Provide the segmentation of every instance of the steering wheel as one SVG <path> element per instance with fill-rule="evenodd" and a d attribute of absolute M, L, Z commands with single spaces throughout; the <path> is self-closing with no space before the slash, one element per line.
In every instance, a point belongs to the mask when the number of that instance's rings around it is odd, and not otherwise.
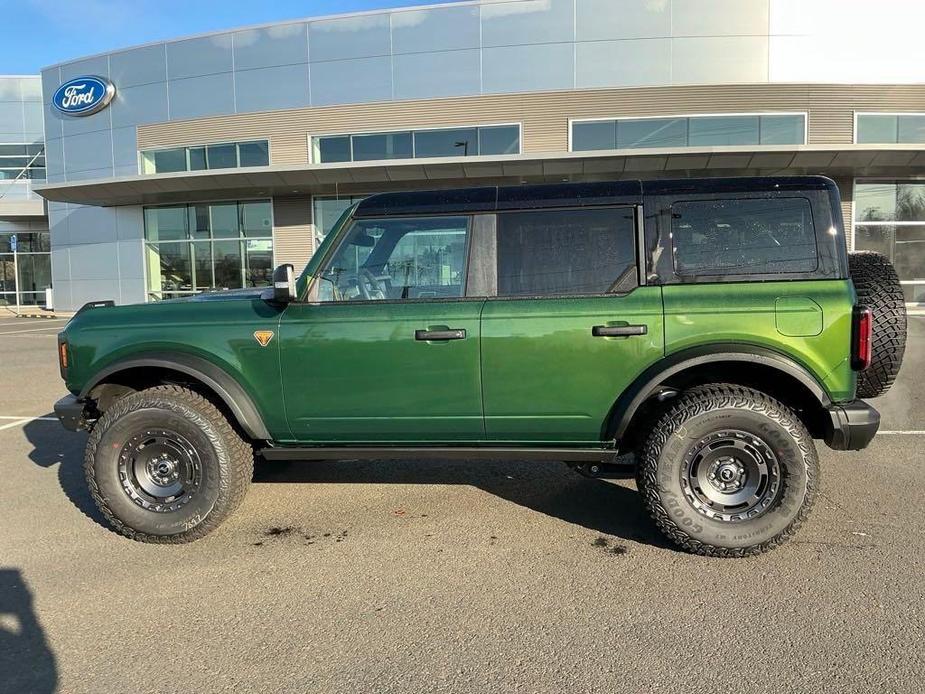
<path fill-rule="evenodd" d="M 385 293 L 379 281 L 368 268 L 363 267 L 358 270 L 357 277 L 357 283 L 359 291 L 365 300 L 380 300 L 385 298 Z"/>

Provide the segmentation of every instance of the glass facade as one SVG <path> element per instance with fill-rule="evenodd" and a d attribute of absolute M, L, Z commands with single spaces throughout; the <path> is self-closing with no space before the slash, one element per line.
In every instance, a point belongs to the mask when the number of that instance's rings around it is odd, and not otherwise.
<path fill-rule="evenodd" d="M 18 201 L 39 199 L 32 189 L 34 183 L 44 183 L 46 176 L 46 167 L 43 130 L 44 126 L 41 79 L 37 76 L 29 77 L 0 76 L 0 201 Z"/>
<path fill-rule="evenodd" d="M 40 144 L 0 144 L 0 180 L 30 180 L 44 182 L 46 177 L 45 172 L 45 165 L 44 146 Z"/>
<path fill-rule="evenodd" d="M 269 286 L 272 278 L 273 263 L 272 214 L 271 202 L 262 200 L 205 203 L 144 208 L 144 227 L 148 298 L 155 300 L 171 298 L 211 290 Z"/>
<path fill-rule="evenodd" d="M 515 124 L 377 133 L 351 134 L 313 137 L 313 161 L 319 163 L 483 155 L 518 154 L 521 149 L 520 126 Z"/>
<path fill-rule="evenodd" d="M 247 142 L 212 144 L 199 146 L 143 151 L 141 155 L 142 165 L 142 173 L 147 174 L 259 166 L 267 166 L 269 162 L 269 145 L 267 140 Z"/>
<path fill-rule="evenodd" d="M 925 114 L 857 114 L 855 140 L 858 144 L 925 144 Z"/>
<path fill-rule="evenodd" d="M 657 118 L 631 118 L 572 122 L 571 151 L 649 148 L 673 148 L 736 145 L 740 146 L 763 145 L 787 145 L 806 144 L 806 114 L 756 114 L 752 115 L 706 116 L 688 116 Z"/>
<path fill-rule="evenodd" d="M 892 181 L 866 182 L 858 181 L 855 186 L 854 249 L 859 250 L 872 250 L 885 254 L 895 267 L 902 283 L 907 303 L 925 305 L 925 181 Z"/>
<path fill-rule="evenodd" d="M 0 221 L 0 305 L 43 305 L 45 301 L 45 289 L 51 286 L 51 269 L 49 232 L 24 229 L 22 223 Z"/>

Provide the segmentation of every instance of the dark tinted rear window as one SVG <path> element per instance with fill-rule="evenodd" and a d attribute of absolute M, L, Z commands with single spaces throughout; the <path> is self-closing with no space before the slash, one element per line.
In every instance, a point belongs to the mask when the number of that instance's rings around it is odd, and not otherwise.
<path fill-rule="evenodd" d="M 506 213 L 498 214 L 498 296 L 530 296 L 607 293 L 624 273 L 635 278 L 635 231 L 633 208 L 602 208 L 598 209 Z"/>
<path fill-rule="evenodd" d="M 751 198 L 689 201 L 674 203 L 671 208 L 672 220 L 671 224 L 675 271 L 679 276 L 798 273 L 814 271 L 818 266 L 816 238 L 809 201 L 805 198 Z"/>

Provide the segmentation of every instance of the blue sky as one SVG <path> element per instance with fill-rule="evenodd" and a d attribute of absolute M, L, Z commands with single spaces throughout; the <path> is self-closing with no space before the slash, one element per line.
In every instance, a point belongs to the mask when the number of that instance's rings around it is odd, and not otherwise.
<path fill-rule="evenodd" d="M 266 0 L 0 0 L 0 35 L 2 42 L 0 53 L 0 74 L 37 74 L 42 67 L 71 59 L 139 44 L 186 35 L 274 21 L 389 7 L 440 3 L 452 0 Z"/>

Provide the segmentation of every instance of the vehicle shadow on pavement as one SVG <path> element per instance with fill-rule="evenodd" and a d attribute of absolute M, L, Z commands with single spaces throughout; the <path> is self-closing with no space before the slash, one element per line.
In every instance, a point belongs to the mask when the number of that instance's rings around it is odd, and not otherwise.
<path fill-rule="evenodd" d="M 586 478 L 571 470 L 564 463 L 542 462 L 481 461 L 475 462 L 445 461 L 354 461 L 340 462 L 268 461 L 258 458 L 254 478 L 255 483 L 309 483 L 420 484 L 471 485 L 505 500 L 543 514 L 596 532 L 663 548 L 672 548 L 655 529 L 643 506 L 640 496 L 632 489 L 604 480 Z"/>
<path fill-rule="evenodd" d="M 634 490 L 603 480 L 585 478 L 570 469 L 563 463 L 552 462 L 504 461 L 348 461 L 342 462 L 266 461 L 258 457 L 254 477 L 254 483 L 420 484 L 471 485 L 507 501 L 557 519 L 603 534 L 665 548 L 672 548 L 656 530 L 644 509 L 640 497 Z M 57 465 L 60 488 L 76 508 L 103 527 L 111 529 L 94 503 L 87 488 L 82 468 L 86 436 L 64 430 L 57 423 L 38 420 L 26 423 L 23 429 L 32 449 L 29 453 L 30 460 L 41 467 L 50 468 Z"/>
<path fill-rule="evenodd" d="M 26 692 L 38 694 L 56 691 L 58 680 L 56 660 L 34 611 L 32 595 L 20 571 L 8 568 L 0 568 L 0 692 Z"/>
<path fill-rule="evenodd" d="M 87 436 L 64 430 L 57 422 L 33 420 L 22 427 L 27 440 L 33 446 L 28 458 L 40 467 L 50 468 L 58 464 L 58 478 L 60 487 L 72 504 L 84 514 L 102 526 L 110 528 L 94 503 L 87 488 L 82 466 Z"/>

